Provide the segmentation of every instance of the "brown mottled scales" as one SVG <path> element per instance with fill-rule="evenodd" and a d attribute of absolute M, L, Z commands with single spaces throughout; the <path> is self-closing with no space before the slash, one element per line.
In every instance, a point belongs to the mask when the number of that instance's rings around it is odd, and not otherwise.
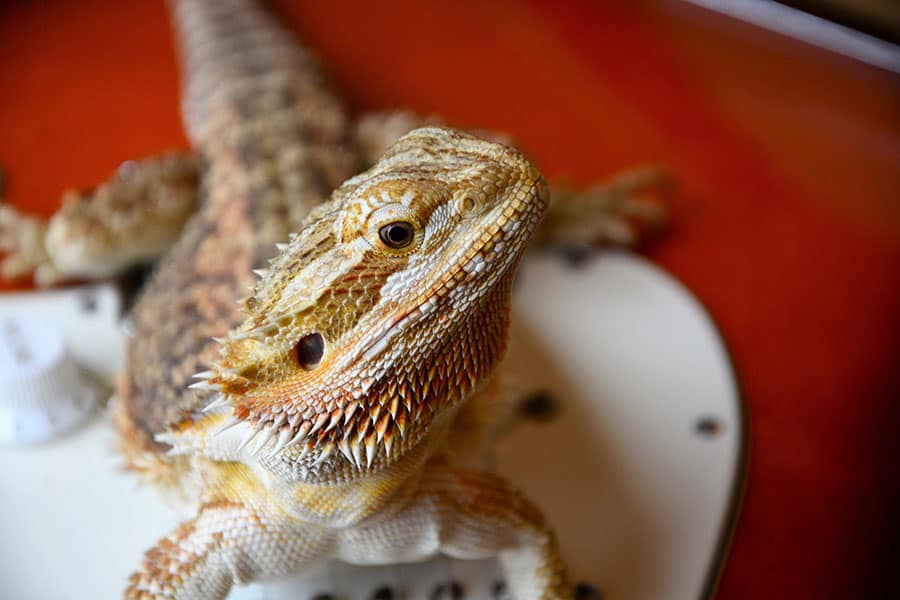
<path fill-rule="evenodd" d="M 307 52 L 250 0 L 171 0 L 184 74 L 183 115 L 195 152 L 132 163 L 91 194 L 77 195 L 47 224 L 7 207 L 0 211 L 0 247 L 10 252 L 0 267 L 9 276 L 33 270 L 40 284 L 68 277 L 100 277 L 155 256 L 173 242 L 134 307 L 125 363 L 113 408 L 127 465 L 196 506 L 195 515 L 150 549 L 127 583 L 125 598 L 223 599 L 234 584 L 290 575 L 324 559 L 371 565 L 424 560 L 439 552 L 458 558 L 498 557 L 518 600 L 567 599 L 574 595 L 557 544 L 538 508 L 501 477 L 465 465 L 479 462 L 492 437 L 514 413 L 494 372 L 506 348 L 511 286 L 519 262 L 547 213 L 538 238 L 552 245 L 634 241 L 639 225 L 659 223 L 662 213 L 643 197 L 665 191 L 666 175 L 658 169 L 638 170 L 581 193 L 556 189 L 563 202 L 550 205 L 548 187 L 535 167 L 513 147 L 433 125 L 440 121 L 405 113 L 367 116 L 352 124 Z"/>
<path fill-rule="evenodd" d="M 214 2 L 173 2 L 183 62 L 185 126 L 208 166 L 203 178 L 199 211 L 187 223 L 181 236 L 160 265 L 133 311 L 133 329 L 119 401 L 146 441 L 203 405 L 205 395 L 186 388 L 194 374 L 219 354 L 212 337 L 222 336 L 241 319 L 236 302 L 255 280 L 251 270 L 264 266 L 279 242 L 287 242 L 289 232 L 296 230 L 311 207 L 323 201 L 355 169 L 349 122 L 337 98 L 324 84 L 316 64 L 268 15 L 256 7 Z"/>

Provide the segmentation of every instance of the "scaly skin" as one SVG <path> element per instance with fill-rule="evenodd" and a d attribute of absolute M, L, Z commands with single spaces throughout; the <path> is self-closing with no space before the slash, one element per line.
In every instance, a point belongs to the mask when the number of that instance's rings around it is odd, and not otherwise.
<path fill-rule="evenodd" d="M 571 594 L 553 539 L 538 511 L 507 484 L 494 476 L 455 468 L 446 458 L 445 441 L 458 406 L 490 375 L 505 349 L 511 284 L 516 267 L 547 206 L 546 188 L 539 173 L 515 150 L 444 129 L 419 129 L 400 139 L 375 167 L 341 185 L 329 202 L 314 210 L 301 230 L 272 262 L 244 304 L 245 318 L 221 343 L 220 357 L 194 388 L 214 392 L 205 415 L 185 419 L 173 431 L 156 437 L 186 459 L 184 476 L 202 481 L 200 514 L 175 547 L 167 542 L 148 555 L 141 572 L 133 578 L 134 591 L 173 588 L 175 597 L 207 597 L 225 592 L 232 581 L 247 581 L 294 572 L 326 556 L 362 564 L 420 560 L 439 552 L 462 557 L 499 556 L 510 565 L 518 598 L 564 598 Z M 382 241 L 382 227 L 397 222 L 412 224 L 412 240 L 399 249 Z M 305 341 L 321 335 L 323 350 L 310 355 Z M 187 548 L 192 559 L 173 568 L 169 561 Z"/>
<path fill-rule="evenodd" d="M 186 64 L 185 117 L 188 131 L 207 164 L 201 206 L 159 268 L 133 311 L 133 331 L 116 406 L 129 464 L 197 501 L 198 514 L 148 552 L 126 591 L 126 598 L 223 598 L 233 584 L 294 573 L 319 560 L 331 557 L 362 564 L 420 560 L 439 552 L 462 557 L 500 556 L 509 566 L 518 598 L 564 598 L 572 595 L 555 544 L 538 511 L 506 483 L 492 475 L 461 470 L 448 461 L 445 442 L 457 409 L 490 375 L 505 346 L 510 288 L 515 268 L 548 203 L 541 175 L 516 150 L 444 129 L 419 129 L 400 139 L 372 169 L 339 185 L 356 167 L 351 124 L 321 80 L 314 63 L 265 14 L 242 2 L 219 4 L 183 1 L 173 6 Z M 384 241 L 383 226 L 408 222 L 409 242 L 393 249 Z M 234 302 L 254 280 L 251 271 L 272 262 L 240 309 Z M 191 389 L 187 384 L 192 373 L 211 367 Z"/>
<path fill-rule="evenodd" d="M 480 405 L 496 404 L 497 387 L 489 381 L 506 345 L 511 284 L 517 265 L 549 205 L 547 188 L 539 172 L 516 149 L 451 130 L 416 126 L 437 123 L 406 113 L 349 120 L 310 56 L 250 0 L 171 0 L 184 70 L 183 114 L 196 155 L 142 163 L 60 211 L 56 246 L 38 222 L 7 211 L 11 231 L 24 222 L 27 235 L 0 234 L 18 270 L 37 267 L 50 278 L 102 276 L 159 253 L 167 239 L 177 238 L 138 300 L 113 413 L 128 466 L 197 505 L 196 515 L 153 547 L 128 582 L 125 598 L 222 599 L 234 584 L 292 574 L 326 557 L 367 565 L 422 560 L 439 552 L 461 558 L 500 557 L 517 599 L 565 599 L 573 595 L 555 540 L 539 511 L 508 483 L 494 475 L 460 467 L 467 446 L 483 446 L 469 430 Z M 540 235 L 547 242 L 632 241 L 630 217 L 652 223 L 660 219 L 636 193 L 665 183 L 663 172 L 651 169 L 575 196 L 553 211 Z M 78 257 L 71 250 L 100 241 L 102 251 Z M 384 234 L 391 223 L 401 223 L 402 245 Z M 373 168 L 348 180 L 363 165 L 370 164 L 387 148 Z M 178 198 L 178 211 L 159 199 Z"/>
<path fill-rule="evenodd" d="M 63 196 L 61 209 L 46 223 L 37 218 L 20 214 L 10 206 L 0 206 L 0 250 L 7 251 L 7 256 L 0 260 L 0 276 L 11 278 L 33 272 L 36 284 L 46 287 L 65 279 L 98 279 L 111 277 L 136 264 L 154 259 L 177 239 L 184 223 L 194 211 L 196 203 L 199 161 L 194 155 L 173 152 L 141 161 L 125 161 L 111 179 L 90 191 L 68 191 Z"/>

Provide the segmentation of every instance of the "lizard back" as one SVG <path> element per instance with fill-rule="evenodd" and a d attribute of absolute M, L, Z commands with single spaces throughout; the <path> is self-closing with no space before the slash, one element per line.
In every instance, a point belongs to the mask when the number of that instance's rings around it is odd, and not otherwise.
<path fill-rule="evenodd" d="M 286 241 L 290 231 L 297 228 L 311 208 L 322 201 L 355 170 L 349 122 L 336 96 L 328 88 L 313 58 L 272 17 L 245 0 L 211 2 L 200 0 L 174 0 L 171 4 L 183 71 L 182 113 L 190 140 L 206 161 L 199 210 L 187 223 L 181 237 L 161 262 L 134 307 L 132 333 L 127 344 L 124 375 L 118 388 L 117 421 L 127 441 L 126 455 L 133 464 L 143 451 L 164 449 L 152 437 L 204 405 L 205 393 L 187 389 L 193 375 L 218 354 L 213 336 L 222 336 L 241 319 L 236 301 L 245 295 L 254 278 L 252 270 L 264 264 L 275 252 L 275 243 Z"/>

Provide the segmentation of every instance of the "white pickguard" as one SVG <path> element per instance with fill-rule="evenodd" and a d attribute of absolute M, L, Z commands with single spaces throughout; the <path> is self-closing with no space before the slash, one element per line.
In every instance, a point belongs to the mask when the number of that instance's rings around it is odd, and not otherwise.
<path fill-rule="evenodd" d="M 645 260 L 628 255 L 608 253 L 573 269 L 554 256 L 532 256 L 525 262 L 516 291 L 510 363 L 523 380 L 552 392 L 561 408 L 558 418 L 546 423 L 525 422 L 500 443 L 497 468 L 523 488 L 546 511 L 574 573 L 617 600 L 697 599 L 709 592 L 729 530 L 741 481 L 743 429 L 738 389 L 725 348 L 704 309 L 680 284 Z M 35 448 L 1 448 L 0 525 L 5 537 L 0 549 L 0 598 L 118 598 L 124 582 L 144 551 L 180 521 L 149 487 L 139 487 L 133 477 L 118 471 L 110 427 L 100 419 L 61 439 Z M 437 582 L 459 581 L 469 598 L 487 598 L 490 586 L 500 576 L 493 561 L 464 562 L 439 559 L 424 564 L 371 568 L 324 564 L 296 580 L 237 588 L 230 597 L 239 600 L 302 600 L 322 591 L 343 599 L 368 598 L 376 587 L 386 584 L 404 592 L 409 600 L 429 598 Z M 83 363 L 110 377 L 119 366 L 122 338 L 115 317 L 119 302 L 111 287 L 103 286 L 37 294 L 0 295 L 0 315 L 13 311 L 35 312 L 61 325 L 73 352 Z M 94 311 L 85 311 L 85 293 L 94 297 Z"/>

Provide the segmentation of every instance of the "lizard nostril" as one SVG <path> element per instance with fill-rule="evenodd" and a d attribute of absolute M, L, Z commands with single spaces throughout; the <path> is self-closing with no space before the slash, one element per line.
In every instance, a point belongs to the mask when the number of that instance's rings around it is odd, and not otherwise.
<path fill-rule="evenodd" d="M 322 358 L 324 351 L 324 340 L 321 334 L 317 333 L 311 333 L 301 338 L 297 343 L 295 348 L 298 363 L 305 369 L 310 370 L 316 367 Z"/>

